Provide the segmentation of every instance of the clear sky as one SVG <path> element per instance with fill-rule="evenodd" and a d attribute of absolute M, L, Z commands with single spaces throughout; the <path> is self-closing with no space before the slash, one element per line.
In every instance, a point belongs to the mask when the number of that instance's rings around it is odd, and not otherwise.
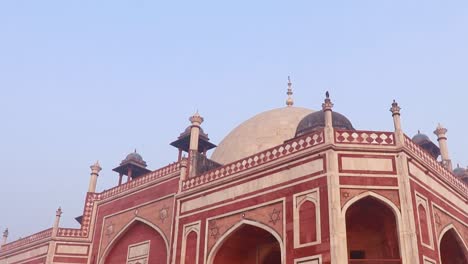
<path fill-rule="evenodd" d="M 0 187 L 0 228 L 9 227 L 12 240 L 52 226 L 57 206 L 63 207 L 62 226 L 78 227 L 73 218 L 82 214 L 83 203 L 89 180 L 89 165 L 99 159 L 103 169 L 98 180 L 98 190 L 108 189 L 117 183 L 117 175 L 111 171 L 135 147 L 153 170 L 177 159 L 177 151 L 169 145 L 189 123 L 187 118 L 198 109 L 205 118 L 204 129 L 217 144 L 236 125 L 257 113 L 285 105 L 287 76 L 291 74 L 296 105 L 319 110 L 326 90 L 330 91 L 336 110 L 346 115 L 357 129 L 376 130 L 393 130 L 390 108 L 391 99 L 397 99 L 402 108 L 402 119 L 405 132 L 411 136 L 419 129 L 435 140 L 432 132 L 439 121 L 448 128 L 448 145 L 453 162 L 468 165 L 467 117 L 468 73 L 468 1 L 397 1 L 393 0 L 319 1 L 87 1 L 16 1 L 0 1 L 0 167 L 2 171 Z"/>

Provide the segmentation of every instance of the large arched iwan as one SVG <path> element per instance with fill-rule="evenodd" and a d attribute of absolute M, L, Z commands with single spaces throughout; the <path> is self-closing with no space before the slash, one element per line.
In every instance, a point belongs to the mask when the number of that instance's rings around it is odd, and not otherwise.
<path fill-rule="evenodd" d="M 282 260 L 281 247 L 276 237 L 269 232 L 261 228 L 247 224 L 243 224 L 226 237 L 216 252 L 211 264 L 236 264 L 240 263 L 245 264 L 281 264 Z"/>
<path fill-rule="evenodd" d="M 461 239 L 453 228 L 449 228 L 443 235 L 440 241 L 440 256 L 442 264 L 464 264 L 468 263 L 468 253 L 465 247 L 461 241 Z"/>
<path fill-rule="evenodd" d="M 347 244 L 349 263 L 361 263 L 362 259 L 372 260 L 376 263 L 393 260 L 393 263 L 401 263 L 398 233 L 398 228 L 396 216 L 391 208 L 379 200 L 371 196 L 368 196 L 357 201 L 348 208 L 346 212 L 346 224 Z"/>
<path fill-rule="evenodd" d="M 150 226 L 140 221 L 134 221 L 125 231 L 114 244 L 110 250 L 104 262 L 105 264 L 126 263 L 134 256 L 129 255 L 131 252 L 130 247 L 141 244 L 141 243 L 149 245 L 149 252 L 146 257 L 148 264 L 167 264 L 167 251 L 165 242 L 160 233 Z M 145 259 L 144 255 L 140 256 L 136 256 L 136 261 L 139 258 Z M 138 251 L 142 250 L 135 250 Z"/>

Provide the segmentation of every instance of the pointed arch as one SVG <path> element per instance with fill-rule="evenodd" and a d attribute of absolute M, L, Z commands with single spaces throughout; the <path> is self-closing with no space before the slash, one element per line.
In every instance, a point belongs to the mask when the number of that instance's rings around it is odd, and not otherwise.
<path fill-rule="evenodd" d="M 389 213 L 393 213 L 394 222 L 396 229 L 394 234 L 396 235 L 395 240 L 397 244 L 395 248 L 398 252 L 399 257 L 405 264 L 406 262 L 405 252 L 402 251 L 403 246 L 402 243 L 402 236 L 401 232 L 402 222 L 400 210 L 394 203 L 387 198 L 383 196 L 371 191 L 367 191 L 356 196 L 347 201 L 342 208 L 341 215 L 345 223 L 346 233 L 346 240 L 344 240 L 348 243 L 348 236 L 347 215 L 348 210 L 354 205 L 362 201 L 366 198 L 373 198 L 374 202 L 375 202 L 381 206 L 387 207 Z M 366 258 L 366 251 L 357 251 L 353 253 L 357 255 L 353 258 Z M 346 252 L 348 256 L 352 252 L 348 252 L 350 246 L 346 245 L 347 250 Z M 391 232 L 387 233 L 391 236 Z M 391 231 L 391 229 L 387 230 Z"/>
<path fill-rule="evenodd" d="M 356 196 L 347 201 L 342 208 L 342 215 L 345 216 L 346 214 L 347 209 L 352 205 L 362 199 L 370 196 L 378 200 L 391 208 L 398 220 L 399 223 L 401 221 L 401 217 L 399 208 L 391 201 L 387 198 L 374 192 L 368 191 L 367 191 Z"/>
<path fill-rule="evenodd" d="M 319 240 L 319 234 L 320 234 L 318 225 L 319 221 L 317 220 L 318 210 L 317 202 L 313 199 L 307 198 L 300 202 L 297 208 L 299 217 L 299 232 L 298 236 L 299 240 L 299 244 L 307 244 L 313 243 Z"/>
<path fill-rule="evenodd" d="M 181 253 L 180 263 L 183 264 L 189 263 L 193 263 L 198 264 L 199 262 L 200 240 L 200 229 L 201 221 L 197 221 L 197 222 L 184 225 L 183 229 L 183 233 Z M 191 248 L 195 250 L 187 250 Z"/>
<path fill-rule="evenodd" d="M 443 228 L 438 237 L 438 244 L 439 261 L 443 264 L 442 262 L 441 247 L 442 240 L 445 235 L 449 232 L 453 232 L 457 241 L 461 247 L 463 251 L 462 253 L 464 254 L 466 259 L 468 259 L 468 246 L 463 238 L 463 237 L 457 229 L 452 223 L 450 223 Z"/>
<path fill-rule="evenodd" d="M 149 221 L 143 218 L 139 217 L 135 217 L 134 219 L 125 225 L 109 243 L 104 250 L 102 255 L 99 260 L 98 264 L 104 264 L 107 257 L 112 249 L 134 224 L 139 222 L 148 226 L 155 230 L 162 238 L 164 242 L 166 250 L 166 254 L 167 258 L 166 263 L 168 262 L 170 253 L 169 250 L 169 243 L 166 237 L 163 232 L 160 228 Z"/>
<path fill-rule="evenodd" d="M 277 241 L 280 247 L 281 257 L 281 263 L 285 263 L 285 255 L 283 242 L 281 237 L 275 230 L 264 224 L 255 221 L 243 219 L 238 223 L 226 231 L 218 240 L 213 246 L 208 256 L 206 264 L 213 264 L 214 259 L 219 250 L 227 239 L 240 228 L 245 225 L 259 228 L 271 234 Z"/>
<path fill-rule="evenodd" d="M 417 205 L 417 212 L 419 221 L 418 226 L 419 226 L 420 236 L 421 242 L 422 244 L 431 245 L 430 232 L 431 232 L 429 224 L 430 222 L 427 216 L 428 216 L 428 212 L 426 210 L 425 206 L 421 203 Z"/>

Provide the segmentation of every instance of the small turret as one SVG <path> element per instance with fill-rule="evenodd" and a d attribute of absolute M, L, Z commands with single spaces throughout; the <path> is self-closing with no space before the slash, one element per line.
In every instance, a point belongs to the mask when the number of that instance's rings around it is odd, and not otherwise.
<path fill-rule="evenodd" d="M 143 175 L 152 171 L 146 168 L 147 166 L 146 162 L 145 162 L 140 154 L 135 149 L 133 153 L 128 154 L 125 159 L 121 162 L 119 166 L 112 170 L 119 173 L 119 186 L 120 184 L 121 186 L 122 182 L 123 175 L 127 175 L 127 182 Z"/>
<path fill-rule="evenodd" d="M 428 136 L 418 131 L 418 135 L 417 133 L 412 139 L 413 142 L 418 145 L 425 150 L 435 159 L 437 159 L 440 154 L 440 149 L 430 140 Z"/>
<path fill-rule="evenodd" d="M 194 115 L 189 118 L 191 125 L 186 128 L 185 131 L 180 134 L 177 140 L 169 144 L 179 149 L 179 162 L 182 158 L 182 152 L 188 153 L 188 176 L 192 177 L 201 172 L 218 166 L 220 165 L 213 161 L 209 160 L 206 156 L 207 151 L 211 149 L 217 147 L 209 141 L 208 134 L 205 133 L 201 127 L 204 120 L 197 111 Z"/>

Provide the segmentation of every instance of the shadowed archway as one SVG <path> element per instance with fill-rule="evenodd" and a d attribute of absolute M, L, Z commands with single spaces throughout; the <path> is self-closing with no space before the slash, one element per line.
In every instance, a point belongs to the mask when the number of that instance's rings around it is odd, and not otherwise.
<path fill-rule="evenodd" d="M 440 240 L 440 256 L 442 264 L 464 264 L 468 263 L 468 253 L 461 239 L 457 233 L 454 228 L 449 228 L 442 236 Z"/>
<path fill-rule="evenodd" d="M 372 196 L 366 196 L 351 204 L 346 211 L 346 225 L 347 243 L 349 263 L 401 263 L 400 248 L 399 244 L 397 219 L 392 209 L 383 202 Z"/>
<path fill-rule="evenodd" d="M 133 259 L 137 262 L 152 264 L 163 264 L 167 263 L 168 256 L 167 247 L 167 242 L 162 233 L 159 229 L 143 219 L 138 218 L 127 225 L 111 242 L 107 247 L 100 263 L 106 264 L 125 263 Z"/>
<path fill-rule="evenodd" d="M 258 226 L 243 223 L 232 229 L 232 231 L 218 243 L 209 259 L 209 264 L 282 264 L 282 248 L 277 237 L 265 229 Z"/>

